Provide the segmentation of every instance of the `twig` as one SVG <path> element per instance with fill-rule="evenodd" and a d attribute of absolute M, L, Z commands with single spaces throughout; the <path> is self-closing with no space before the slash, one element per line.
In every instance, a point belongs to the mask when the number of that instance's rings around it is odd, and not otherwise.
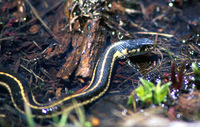
<path fill-rule="evenodd" d="M 146 12 L 146 10 L 143 3 L 141 2 L 143 1 L 140 1 L 140 5 L 142 10 L 142 14 L 143 13 L 145 18 L 148 19 L 149 19 L 149 16 Z"/>
<path fill-rule="evenodd" d="M 32 74 L 37 78 L 41 80 L 43 83 L 44 81 L 44 80 L 38 76 L 32 71 L 34 70 L 30 70 L 25 67 L 24 66 L 20 64 L 20 68 L 21 67 L 27 71 Z"/>
<path fill-rule="evenodd" d="M 38 42 L 33 41 L 33 42 L 36 46 L 36 48 L 37 46 L 39 50 L 42 50 L 37 43 Z"/>
<path fill-rule="evenodd" d="M 18 33 L 20 34 L 15 34 L 11 36 L 8 37 L 0 38 L 0 41 L 9 40 L 13 39 L 17 36 L 28 35 L 25 33 Z M 1 37 L 1 34 L 0 36 Z"/>
<path fill-rule="evenodd" d="M 54 39 L 58 39 L 57 38 L 54 34 L 44 22 L 40 17 L 37 11 L 32 5 L 29 1 L 30 0 L 25 0 L 32 10 L 34 14 L 37 18 L 43 25 L 46 29 L 53 37 Z"/>
<path fill-rule="evenodd" d="M 134 13 L 140 13 L 138 14 L 143 13 L 141 11 L 133 9 L 125 8 L 125 12 L 129 14 Z"/>
<path fill-rule="evenodd" d="M 55 5 L 51 7 L 46 9 L 46 10 L 38 16 L 42 17 L 47 13 L 54 9 L 55 8 L 63 2 L 63 0 L 58 0 L 60 1 L 57 1 Z M 33 22 L 37 20 L 37 18 L 35 17 L 33 18 L 24 24 L 20 26 L 19 27 L 14 29 L 13 31 L 12 29 L 12 32 L 16 31 L 24 27 Z M 0 37 L 1 37 L 9 31 L 4 31 L 1 35 L 0 33 Z M 10 39 L 8 38 L 2 38 L 5 39 Z"/>
<path fill-rule="evenodd" d="M 168 37 L 170 38 L 175 36 L 171 34 L 162 33 L 154 32 L 136 32 L 133 34 L 145 34 L 154 35 L 158 35 Z"/>
<path fill-rule="evenodd" d="M 132 21 L 130 21 L 131 25 L 132 25 L 137 28 L 143 30 L 147 32 L 148 30 L 145 28 L 140 26 Z"/>

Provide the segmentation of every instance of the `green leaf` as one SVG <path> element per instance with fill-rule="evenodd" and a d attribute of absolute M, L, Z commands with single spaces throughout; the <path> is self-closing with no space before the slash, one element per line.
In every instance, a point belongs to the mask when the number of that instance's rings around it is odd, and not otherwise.
<path fill-rule="evenodd" d="M 152 90 L 156 89 L 155 88 L 154 84 L 150 82 L 147 81 L 147 80 L 140 78 L 141 83 L 142 81 L 143 86 L 141 85 L 136 89 L 136 93 L 139 98 L 144 102 L 147 102 L 145 101 L 150 100 L 152 103 Z"/>
<path fill-rule="evenodd" d="M 169 86 L 173 83 L 171 82 L 167 82 L 167 83 L 161 86 L 161 91 L 160 92 L 161 94 L 167 91 L 168 91 Z"/>
<path fill-rule="evenodd" d="M 128 105 L 132 105 L 133 103 L 133 97 L 134 96 L 130 95 L 128 101 Z"/>
<path fill-rule="evenodd" d="M 147 102 L 148 99 L 151 103 L 157 104 L 156 105 L 161 103 L 162 102 L 167 101 L 165 100 L 169 86 L 173 83 L 169 82 L 161 86 L 161 81 L 159 80 L 156 87 L 155 86 L 152 82 L 148 82 L 147 80 L 140 78 L 140 82 L 141 80 L 142 85 L 140 84 L 136 89 L 136 93 L 138 97 L 139 97 L 141 101 L 146 102 Z"/>
<path fill-rule="evenodd" d="M 87 121 L 85 123 L 85 127 L 92 127 L 92 123 Z"/>
<path fill-rule="evenodd" d="M 143 85 L 151 89 L 156 87 L 154 85 L 152 82 L 148 82 L 147 80 L 140 78 L 139 78 Z"/>
<path fill-rule="evenodd" d="M 136 93 L 139 98 L 144 102 L 146 102 L 146 100 L 151 99 L 152 93 L 150 91 L 146 90 L 145 89 L 141 84 L 140 86 L 136 88 Z"/>
<path fill-rule="evenodd" d="M 200 75 L 200 70 L 197 63 L 195 62 L 193 62 L 192 65 L 192 69 L 194 74 L 196 75 Z"/>
<path fill-rule="evenodd" d="M 154 103 L 157 105 L 161 103 L 161 102 L 165 102 L 167 100 L 165 99 L 166 97 L 169 86 L 173 83 L 169 82 L 165 84 L 160 87 L 161 81 L 159 81 L 156 87 L 156 89 L 154 95 Z"/>

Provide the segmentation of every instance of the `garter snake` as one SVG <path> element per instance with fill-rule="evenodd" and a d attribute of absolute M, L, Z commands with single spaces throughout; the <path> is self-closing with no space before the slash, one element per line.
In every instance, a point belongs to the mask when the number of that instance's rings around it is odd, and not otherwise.
<path fill-rule="evenodd" d="M 83 106 L 88 104 L 96 100 L 102 96 L 108 89 L 110 84 L 111 75 L 114 62 L 117 58 L 123 58 L 123 57 L 139 55 L 149 52 L 153 49 L 153 41 L 149 39 L 145 38 L 140 39 L 136 39 L 120 41 L 112 44 L 106 49 L 98 61 L 95 67 L 92 77 L 91 82 L 85 90 L 79 93 L 70 96 L 62 97 L 60 99 L 50 102 L 46 104 L 41 104 L 36 101 L 34 96 L 30 90 L 27 83 L 21 77 L 14 73 L 10 71 L 0 68 L 0 85 L 6 88 L 10 95 L 12 103 L 19 113 L 25 114 L 24 107 L 25 102 L 31 109 L 32 113 L 32 117 L 41 118 L 48 118 L 62 114 L 64 112 L 68 112 L 74 109 L 78 106 Z M 73 104 L 73 100 L 77 101 L 76 105 Z"/>

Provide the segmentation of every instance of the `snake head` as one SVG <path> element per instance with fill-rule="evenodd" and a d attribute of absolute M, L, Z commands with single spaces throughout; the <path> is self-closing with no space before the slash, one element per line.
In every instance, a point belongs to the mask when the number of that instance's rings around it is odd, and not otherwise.
<path fill-rule="evenodd" d="M 127 52 L 128 56 L 130 56 L 141 55 L 151 51 L 154 49 L 153 43 L 155 42 L 147 38 L 140 38 L 142 39 L 127 40 L 127 45 L 126 49 L 127 47 Z"/>

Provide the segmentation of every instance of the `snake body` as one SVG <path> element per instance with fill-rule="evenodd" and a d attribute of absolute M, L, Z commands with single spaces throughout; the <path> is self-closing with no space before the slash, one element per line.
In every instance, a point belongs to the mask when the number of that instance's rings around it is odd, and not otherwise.
<path fill-rule="evenodd" d="M 95 67 L 91 81 L 91 82 L 85 90 L 79 93 L 70 96 L 62 97 L 59 99 L 46 104 L 41 104 L 36 101 L 35 98 L 27 84 L 21 77 L 14 73 L 10 71 L 0 68 L 0 85 L 4 87 L 8 90 L 10 94 L 11 100 L 14 106 L 21 114 L 25 114 L 25 110 L 24 103 L 30 107 L 32 112 L 32 117 L 41 118 L 50 118 L 61 114 L 65 112 L 69 112 L 77 107 L 86 105 L 93 102 L 101 97 L 105 94 L 109 87 L 110 83 L 111 75 L 114 63 L 117 58 L 123 58 L 123 57 L 139 55 L 149 52 L 153 49 L 153 41 L 149 39 L 145 38 L 136 39 L 120 41 L 112 44 L 106 49 L 98 61 Z M 77 102 L 75 105 L 73 102 L 75 99 Z"/>

